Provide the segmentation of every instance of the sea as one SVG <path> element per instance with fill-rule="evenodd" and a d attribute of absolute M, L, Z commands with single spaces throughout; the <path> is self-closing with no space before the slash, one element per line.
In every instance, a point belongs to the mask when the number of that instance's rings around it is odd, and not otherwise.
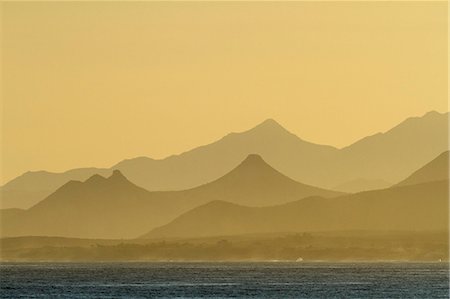
<path fill-rule="evenodd" d="M 88 263 L 0 263 L 0 298 L 6 298 L 410 298 L 449 298 L 449 263 L 339 263 L 275 262 L 213 262 L 166 262 Z"/>

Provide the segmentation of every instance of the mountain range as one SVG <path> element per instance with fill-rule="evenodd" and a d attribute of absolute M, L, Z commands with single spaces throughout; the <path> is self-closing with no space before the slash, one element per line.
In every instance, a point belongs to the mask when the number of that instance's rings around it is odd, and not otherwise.
<path fill-rule="evenodd" d="M 145 238 L 185 238 L 219 236 L 227 236 L 257 233 L 310 232 L 323 232 L 355 230 L 368 231 L 442 231 L 448 230 L 449 193 L 448 180 L 396 187 L 380 190 L 370 191 L 329 199 L 317 197 L 311 197 L 285 204 L 269 207 L 249 207 L 222 201 L 213 201 L 192 210 L 178 217 L 168 224 L 154 229 L 142 237 Z"/>
<path fill-rule="evenodd" d="M 223 201 L 213 201 L 195 208 L 181 215 L 168 224 L 156 228 L 145 234 L 142 238 L 190 238 L 237 235 L 259 233 L 306 232 L 344 231 L 348 230 L 375 231 L 448 231 L 449 211 L 449 152 L 446 151 L 419 169 L 395 186 L 389 188 L 349 194 L 327 199 L 316 196 L 305 198 L 287 203 L 266 207 L 251 207 Z"/>
<path fill-rule="evenodd" d="M 303 140 L 283 128 L 275 121 L 270 119 L 245 132 L 229 134 L 216 142 L 159 160 L 143 157 L 125 160 L 108 169 L 88 168 L 76 169 L 61 173 L 53 173 L 42 171 L 25 173 L 2 186 L 0 191 L 2 208 L 28 208 L 41 201 L 70 180 L 85 180 L 95 174 L 108 176 L 115 170 L 119 170 L 133 183 L 148 190 L 182 190 L 196 187 L 215 180 L 227 173 L 248 155 L 254 153 L 263 156 L 266 161 L 284 174 L 295 180 L 311 185 L 347 192 L 355 192 L 384 187 L 398 182 L 435 157 L 448 149 L 448 113 L 429 112 L 423 116 L 409 118 L 386 132 L 366 137 L 340 150 L 331 146 L 314 144 Z"/>
<path fill-rule="evenodd" d="M 216 200 L 251 206 L 266 206 L 289 202 L 310 196 L 333 197 L 343 194 L 299 183 L 285 176 L 270 166 L 258 155 L 250 155 L 226 175 L 210 183 L 184 191 L 162 191 L 150 192 L 130 182 L 119 170 L 115 170 L 111 176 L 106 178 L 96 174 L 85 181 L 70 181 L 40 202 L 27 210 L 13 209 L 2 210 L 2 236 L 16 236 L 37 235 L 92 238 L 132 238 L 144 234 L 148 229 L 165 224 L 180 214 L 205 203 Z"/>
<path fill-rule="evenodd" d="M 114 170 L 112 175 L 106 178 L 97 174 L 84 181 L 70 181 L 46 198 L 28 210 L 16 209 L 1 210 L 2 222 L 2 237 L 31 235 L 94 238 L 132 238 L 142 235 L 147 238 L 184 238 L 256 233 L 352 230 L 408 230 L 412 231 L 433 230 L 446 230 L 448 216 L 448 150 L 408 176 L 394 187 L 351 194 L 345 194 L 303 184 L 293 180 L 271 167 L 259 155 L 251 154 L 230 172 L 215 181 L 191 189 L 180 191 L 148 191 L 132 183 L 118 170 Z"/>

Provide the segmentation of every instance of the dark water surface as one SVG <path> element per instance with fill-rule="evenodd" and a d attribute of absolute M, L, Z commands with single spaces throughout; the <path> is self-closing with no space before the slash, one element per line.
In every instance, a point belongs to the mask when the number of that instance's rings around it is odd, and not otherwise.
<path fill-rule="evenodd" d="M 405 263 L 277 263 L 272 263 L 1 263 L 0 268 L 0 298 L 189 298 L 227 298 L 231 297 L 242 298 L 449 298 L 449 282 L 448 263 L 421 264 Z"/>

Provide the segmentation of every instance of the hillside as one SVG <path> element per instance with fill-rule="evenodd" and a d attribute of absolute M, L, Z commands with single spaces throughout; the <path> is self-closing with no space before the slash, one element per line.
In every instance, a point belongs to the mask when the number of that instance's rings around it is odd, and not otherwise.
<path fill-rule="evenodd" d="M 355 180 L 348 181 L 338 185 L 332 188 L 334 190 L 350 193 L 355 193 L 365 191 L 380 189 L 383 189 L 392 186 L 392 183 L 379 179 L 353 179 Z"/>
<path fill-rule="evenodd" d="M 410 185 L 423 183 L 432 181 L 443 180 L 449 180 L 449 151 L 445 151 L 437 157 L 416 171 L 408 177 L 399 183 L 397 184 L 400 186 Z"/>
<path fill-rule="evenodd" d="M 279 204 L 313 195 L 328 197 L 340 195 L 342 193 L 317 188 L 299 183 L 290 179 L 266 164 L 260 156 L 250 154 L 243 162 L 227 175 L 213 182 L 186 191 L 151 192 L 137 186 L 129 181 L 118 169 L 108 179 L 96 174 L 84 182 L 70 181 L 45 199 L 29 209 L 18 213 L 13 213 L 9 210 L 2 211 L 2 236 L 24 236 L 29 235 L 75 237 L 84 238 L 132 238 L 145 233 L 149 228 L 165 224 L 182 213 L 197 206 L 213 200 L 223 200 L 245 205 L 260 206 Z"/>
<path fill-rule="evenodd" d="M 153 198 L 151 193 L 129 182 L 119 171 L 115 171 L 108 179 L 96 174 L 84 182 L 72 181 L 67 183 L 38 204 L 14 217 L 4 218 L 2 210 L 2 236 L 40 235 L 47 236 L 82 237 L 117 237 L 132 236 L 133 233 L 137 233 L 142 224 L 151 225 L 158 223 L 164 223 L 165 218 L 159 213 L 149 214 L 155 207 L 159 206 L 158 200 Z"/>
<path fill-rule="evenodd" d="M 439 181 L 415 185 L 363 192 L 331 199 L 326 199 L 318 197 L 310 197 L 282 205 L 259 208 L 243 206 L 221 201 L 214 201 L 196 208 L 178 217 L 169 224 L 154 229 L 144 236 L 144 238 L 181 238 L 234 235 L 254 233 L 299 232 L 353 230 L 419 231 L 434 230 L 448 230 L 448 195 L 448 181 Z"/>
<path fill-rule="evenodd" d="M 1 187 L 0 192 L 1 196 L 0 205 L 1 209 L 16 208 L 26 209 L 29 208 L 52 193 L 66 183 L 72 180 L 83 181 L 95 174 L 99 174 L 104 176 L 109 175 L 113 172 L 107 169 L 91 168 L 82 168 L 67 171 L 63 173 L 55 173 L 44 171 L 29 171 L 7 183 L 7 184 Z"/>

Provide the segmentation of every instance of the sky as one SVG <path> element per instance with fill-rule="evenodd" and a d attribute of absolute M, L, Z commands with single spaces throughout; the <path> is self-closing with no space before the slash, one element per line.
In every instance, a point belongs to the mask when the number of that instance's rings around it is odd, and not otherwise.
<path fill-rule="evenodd" d="M 411 2 L 64 2 L 1 2 L 1 49 L 1 185 L 28 170 L 64 171 L 73 168 L 90 166 L 109 167 L 124 159 L 139 156 L 161 158 L 212 142 L 229 133 L 246 130 L 271 117 L 305 141 L 343 147 L 365 136 L 389 129 L 410 116 L 420 116 L 431 110 L 442 112 L 448 111 L 447 42 L 447 2 Z"/>

